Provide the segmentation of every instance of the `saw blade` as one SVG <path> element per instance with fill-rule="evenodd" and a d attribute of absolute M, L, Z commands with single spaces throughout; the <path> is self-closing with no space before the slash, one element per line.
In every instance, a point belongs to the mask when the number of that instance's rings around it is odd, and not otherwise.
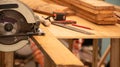
<path fill-rule="evenodd" d="M 17 24 L 15 23 L 13 24 L 9 22 L 3 22 L 5 23 L 0 23 L 0 34 L 3 35 L 12 35 L 16 33 L 17 31 Z M 12 30 L 8 31 L 5 30 L 5 25 L 8 25 L 6 24 L 11 24 L 13 28 Z M 9 30 L 9 27 L 8 28 Z"/>
<path fill-rule="evenodd" d="M 15 51 L 23 47 L 30 42 L 27 40 L 23 40 L 21 41 L 20 41 L 17 43 L 10 45 L 6 45 L 0 44 L 0 51 L 8 52 L 13 51 Z"/>

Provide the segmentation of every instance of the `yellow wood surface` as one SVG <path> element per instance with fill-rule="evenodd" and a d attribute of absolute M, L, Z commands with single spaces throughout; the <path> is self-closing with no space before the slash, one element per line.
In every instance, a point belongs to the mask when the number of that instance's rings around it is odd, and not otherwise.
<path fill-rule="evenodd" d="M 37 12 L 49 15 L 53 14 L 54 11 L 62 11 L 70 15 L 73 15 L 75 13 L 72 11 L 67 7 L 63 6 L 53 3 L 48 3 L 51 2 L 47 0 L 47 3 L 46 0 L 19 0 L 29 6 L 30 8 Z"/>
<path fill-rule="evenodd" d="M 78 38 L 120 38 L 120 24 L 117 24 L 117 23 L 114 25 L 98 25 L 85 20 L 79 17 L 75 16 L 68 16 L 70 17 L 66 17 L 68 18 L 66 19 L 73 20 L 77 21 L 77 24 L 88 27 L 92 28 L 94 30 L 90 30 L 84 29 L 84 30 L 94 33 L 94 35 L 89 35 L 77 32 L 63 28 L 58 26 L 52 25 L 50 27 L 46 27 L 55 37 L 64 39 L 68 39 L 69 37 L 69 39 Z M 43 16 L 45 15 L 37 14 L 39 16 Z M 84 28 L 79 28 L 82 29 Z"/>
<path fill-rule="evenodd" d="M 46 32 L 45 36 L 34 36 L 34 39 L 40 44 L 40 48 L 41 46 L 43 50 L 44 50 L 45 54 L 49 55 L 46 57 L 50 59 L 48 60 L 52 60 L 52 61 L 48 63 L 52 63 L 52 65 L 54 65 L 56 67 L 62 66 L 62 67 L 66 66 L 64 67 L 72 67 L 70 66 L 75 67 L 79 67 L 83 66 L 83 63 L 76 57 L 62 44 L 61 43 L 61 42 L 57 40 L 55 36 L 51 33 L 50 32 L 47 28 L 41 25 L 41 29 L 44 30 L 45 34 Z M 47 66 L 52 67 L 54 66 L 49 66 L 49 65 Z"/>
<path fill-rule="evenodd" d="M 108 3 L 103 1 L 93 0 L 79 0 L 77 1 L 82 3 L 82 5 L 89 7 L 93 8 L 92 7 L 95 9 L 98 9 L 105 10 L 103 9 L 108 10 L 106 9 L 114 10 L 114 9 L 113 5 L 112 5 Z"/>
<path fill-rule="evenodd" d="M 110 67 L 120 67 L 120 38 L 116 39 L 118 38 L 114 38 L 112 39 L 111 40 L 111 44 L 110 57 Z"/>
<path fill-rule="evenodd" d="M 62 1 L 58 0 L 60 1 L 54 0 L 50 0 L 53 1 L 62 5 L 64 4 L 64 5 L 69 7 L 70 8 L 74 11 L 75 11 L 76 15 L 78 15 L 78 16 L 87 20 L 93 22 L 97 24 L 114 24 L 118 21 L 117 20 L 114 16 L 113 10 L 114 12 L 115 10 L 115 9 L 113 5 L 107 3 L 102 1 L 92 0 L 69 0 L 71 1 L 67 0 Z"/>
<path fill-rule="evenodd" d="M 5 53 L 4 52 L 0 52 L 0 67 L 5 67 L 5 62 L 4 64 L 5 60 Z"/>
<path fill-rule="evenodd" d="M 5 67 L 14 67 L 13 63 L 14 65 L 14 52 L 5 52 L 5 61 L 4 59 L 5 63 Z"/>
<path fill-rule="evenodd" d="M 87 30 L 87 31 L 95 33 L 95 35 L 88 35 L 77 32 L 72 31 L 67 29 L 52 25 L 49 27 L 48 26 L 49 31 L 53 33 L 53 35 L 57 37 L 58 38 L 119 38 L 120 36 L 120 28 L 119 30 L 120 26 L 119 24 L 111 25 L 98 25 L 93 23 L 80 18 L 76 16 L 70 16 L 66 18 L 68 19 L 77 21 L 77 24 L 92 28 L 93 29 L 95 30 Z M 34 4 L 33 5 L 32 1 L 30 1 L 26 0 L 25 1 L 26 2 L 27 1 L 27 4 L 31 4 L 32 2 L 32 5 L 30 6 L 35 6 L 36 5 L 37 7 L 37 4 L 40 5 L 41 3 L 39 2 L 43 2 L 42 1 L 45 3 L 47 3 L 43 1 L 46 1 L 46 0 L 39 1 L 39 0 L 33 1 L 36 2 L 37 1 L 38 3 L 36 4 Z M 24 0 L 20 0 L 23 1 L 24 2 Z M 47 1 L 50 2 L 48 0 Z M 68 0 L 64 0 L 66 1 Z M 34 8 L 36 7 L 34 7 L 32 7 Z M 41 14 L 40 16 L 42 16 Z"/>
<path fill-rule="evenodd" d="M 91 32 L 95 33 L 93 34 L 95 35 L 88 35 L 73 31 L 67 29 L 52 25 L 49 27 L 40 27 L 46 32 L 46 36 L 34 36 L 34 38 L 40 45 L 44 51 L 44 53 L 48 55 L 48 57 L 46 57 L 52 61 L 50 63 L 54 65 L 55 66 L 49 66 L 52 67 L 74 67 L 72 66 L 76 67 L 84 65 L 68 50 L 66 50 L 68 49 L 64 47 L 55 37 L 65 39 L 81 38 L 120 38 L 120 26 L 119 24 L 111 25 L 97 25 L 93 23 L 87 21 L 76 16 L 70 16 L 66 18 L 68 19 L 77 21 L 77 25 L 78 24 L 92 28 L 94 30 L 85 30 Z M 112 58 L 114 59 L 114 55 Z M 43 15 L 38 15 L 41 16 Z M 116 62 L 118 62 L 117 60 Z"/>

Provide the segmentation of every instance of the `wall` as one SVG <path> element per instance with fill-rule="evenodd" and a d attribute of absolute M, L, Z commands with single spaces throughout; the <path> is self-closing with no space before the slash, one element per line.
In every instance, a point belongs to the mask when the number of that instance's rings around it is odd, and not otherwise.
<path fill-rule="evenodd" d="M 103 40 L 102 38 L 101 45 L 101 55 L 103 55 L 105 51 L 110 44 L 110 39 L 108 38 L 104 38 Z M 110 59 L 110 55 L 108 55 L 105 62 L 107 63 Z"/>
<path fill-rule="evenodd" d="M 118 5 L 120 6 L 120 0 L 104 0 L 107 2 Z"/>

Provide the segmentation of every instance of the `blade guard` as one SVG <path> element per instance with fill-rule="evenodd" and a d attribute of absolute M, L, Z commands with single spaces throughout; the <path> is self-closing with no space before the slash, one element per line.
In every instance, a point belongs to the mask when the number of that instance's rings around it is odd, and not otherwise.
<path fill-rule="evenodd" d="M 0 11 L 5 10 L 14 10 L 20 12 L 26 19 L 28 23 L 36 23 L 36 19 L 34 14 L 32 10 L 26 5 L 18 0 L 0 0 L 0 8 L 1 6 Z M 10 8 L 10 6 L 11 6 L 11 7 Z M 2 7 L 3 7 L 3 8 L 2 9 Z"/>
<path fill-rule="evenodd" d="M 0 0 L 0 12 L 5 11 L 15 11 L 17 14 L 17 11 L 19 15 L 20 14 L 25 18 L 26 26 L 22 26 L 25 24 L 23 23 L 17 22 L 15 18 L 14 17 L 15 21 L 15 22 L 20 23 L 21 28 L 17 28 L 18 31 L 11 35 L 12 34 L 8 35 L 0 34 L 0 46 L 0 51 L 8 52 L 13 51 L 15 51 L 23 47 L 28 43 L 29 43 L 28 38 L 29 35 L 31 35 L 35 34 L 40 35 L 44 33 L 39 30 L 40 21 L 39 23 L 39 18 L 36 17 L 31 9 L 21 2 L 17 0 Z M 21 20 L 19 18 L 19 16 L 17 20 Z M 2 24 L 0 20 L 0 23 L 2 26 L 3 22 Z M 2 37 L 1 36 L 5 35 L 3 36 L 5 36 L 4 38 Z M 11 16 L 7 16 L 8 18 Z M 20 25 L 18 24 L 17 24 L 18 26 Z M 12 20 L 7 20 L 10 21 Z M 0 17 L 1 19 L 1 15 Z M 29 28 L 30 26 L 30 30 Z M 4 25 L 3 26 L 4 28 Z"/>

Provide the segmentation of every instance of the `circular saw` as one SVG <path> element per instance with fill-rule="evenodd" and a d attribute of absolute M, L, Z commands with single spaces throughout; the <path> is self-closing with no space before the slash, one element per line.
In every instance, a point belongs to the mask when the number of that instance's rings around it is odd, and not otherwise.
<path fill-rule="evenodd" d="M 38 35 L 43 34 L 39 29 L 40 21 L 39 23 L 39 18 L 36 16 L 34 14 L 31 9 L 21 2 L 17 0 L 1 0 L 0 3 L 0 51 L 15 51 L 21 48 L 27 44 L 28 42 L 28 40 L 29 36 L 34 35 Z"/>

